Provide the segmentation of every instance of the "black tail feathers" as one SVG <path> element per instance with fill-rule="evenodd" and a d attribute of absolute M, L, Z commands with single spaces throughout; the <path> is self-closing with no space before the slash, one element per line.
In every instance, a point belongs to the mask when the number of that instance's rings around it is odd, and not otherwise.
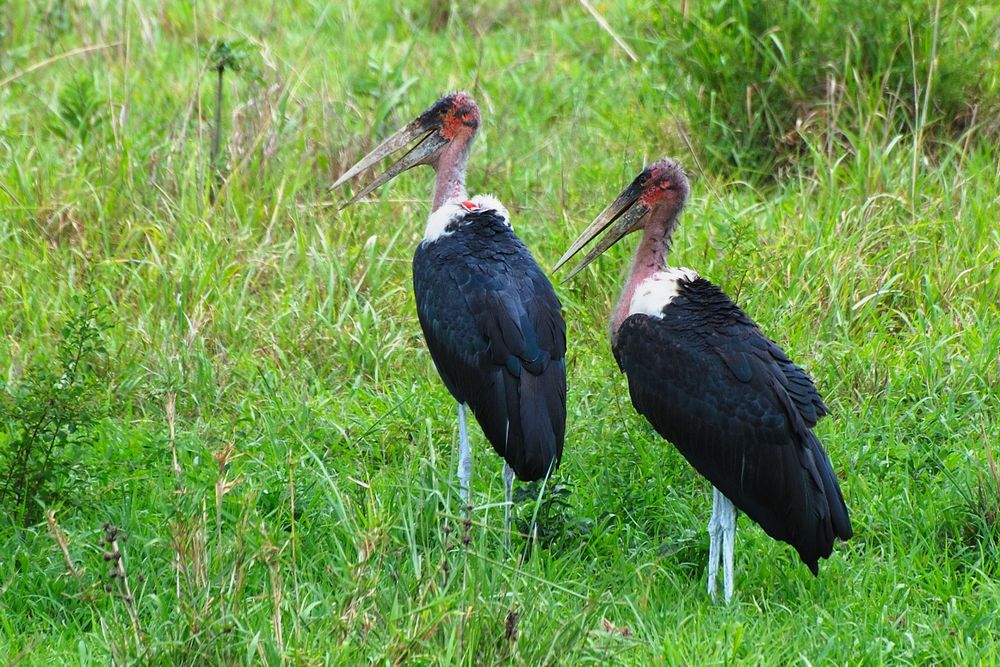
<path fill-rule="evenodd" d="M 566 415 L 565 366 L 563 360 L 548 364 L 541 374 L 534 374 L 524 369 L 517 376 L 504 369 L 497 372 L 496 381 L 475 396 L 469 396 L 467 401 L 494 450 L 509 464 L 520 481 L 532 481 L 544 478 L 558 467 L 562 456 Z"/>
<path fill-rule="evenodd" d="M 505 442 L 493 443 L 495 448 L 522 481 L 531 481 L 544 478 L 557 468 L 561 459 L 564 438 L 566 413 L 565 404 L 565 372 L 562 360 L 551 364 L 539 375 L 523 371 L 518 378 L 505 373 L 506 396 L 508 410 L 509 428 Z"/>
<path fill-rule="evenodd" d="M 837 478 L 830 461 L 818 440 L 813 435 L 813 443 L 820 475 L 823 482 L 825 495 L 830 512 L 830 517 L 834 535 L 843 541 L 849 540 L 853 536 L 853 531 L 844 499 Z"/>
<path fill-rule="evenodd" d="M 814 575 L 818 575 L 818 558 L 828 558 L 832 552 L 834 539 L 838 538 L 843 541 L 850 539 L 853 533 L 846 505 L 833 467 L 819 440 L 810 431 L 808 443 L 823 488 L 815 489 L 813 502 L 816 519 L 815 526 L 815 534 L 803 544 L 795 545 L 803 561 L 807 565 Z"/>

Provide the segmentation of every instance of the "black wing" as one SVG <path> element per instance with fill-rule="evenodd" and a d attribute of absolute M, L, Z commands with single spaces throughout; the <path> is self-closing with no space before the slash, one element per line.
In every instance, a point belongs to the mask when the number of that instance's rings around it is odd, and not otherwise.
<path fill-rule="evenodd" d="M 522 480 L 540 479 L 559 464 L 563 446 L 566 413 L 565 330 L 560 303 L 548 279 L 523 244 L 502 220 L 490 211 L 470 213 L 459 230 L 434 242 L 421 244 L 414 258 L 413 274 L 419 319 L 432 357 L 445 384 L 457 400 L 470 406 L 490 443 Z"/>
<path fill-rule="evenodd" d="M 679 295 L 664 310 L 663 319 L 639 314 L 626 318 L 614 342 L 615 357 L 628 379 L 633 405 L 663 437 L 671 441 L 694 467 L 771 536 L 792 545 L 815 574 L 819 557 L 829 557 L 835 536 L 847 540 L 853 533 L 837 479 L 822 445 L 810 429 L 827 411 L 810 378 L 720 290 L 703 278 L 680 285 Z"/>

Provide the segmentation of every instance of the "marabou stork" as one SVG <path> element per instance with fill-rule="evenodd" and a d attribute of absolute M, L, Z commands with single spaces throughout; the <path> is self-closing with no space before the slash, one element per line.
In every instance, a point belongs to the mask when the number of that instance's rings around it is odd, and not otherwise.
<path fill-rule="evenodd" d="M 463 503 L 468 504 L 471 458 L 465 412 L 470 408 L 496 452 L 504 459 L 505 513 L 509 538 L 512 478 L 529 481 L 545 478 L 561 461 L 566 417 L 565 328 L 560 303 L 549 280 L 512 229 L 507 209 L 495 198 L 486 194 L 469 198 L 465 190 L 466 163 L 481 119 L 478 106 L 466 92 L 446 95 L 364 157 L 333 184 L 334 188 L 419 138 L 415 146 L 344 205 L 350 205 L 400 173 L 421 164 L 435 168 L 436 176 L 430 215 L 413 260 L 413 284 L 418 315 L 429 351 L 443 382 L 457 402 L 460 443 L 458 473 Z"/>
<path fill-rule="evenodd" d="M 814 575 L 818 574 L 818 558 L 830 557 L 835 536 L 845 541 L 853 535 L 848 514 L 833 468 L 821 444 L 811 429 L 827 411 L 811 380 L 723 291 L 691 270 L 666 266 L 671 239 L 689 192 L 689 182 L 680 164 L 668 159 L 651 164 L 603 210 L 560 259 L 556 270 L 605 229 L 609 231 L 568 276 L 572 276 L 629 233 L 644 230 L 627 281 L 610 319 L 613 354 L 627 379 L 633 406 L 714 486 L 712 515 L 707 527 L 710 536 L 708 590 L 714 600 L 720 556 L 724 563 L 724 593 L 727 604 L 733 593 L 733 557 L 737 507 L 756 522 L 773 538 L 791 544 Z"/>

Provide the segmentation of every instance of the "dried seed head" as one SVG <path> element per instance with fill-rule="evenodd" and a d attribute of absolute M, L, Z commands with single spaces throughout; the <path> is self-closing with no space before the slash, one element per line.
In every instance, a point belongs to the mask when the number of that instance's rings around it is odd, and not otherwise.
<path fill-rule="evenodd" d="M 505 638 L 509 641 L 517 641 L 519 634 L 519 628 L 518 628 L 520 616 L 516 610 L 511 609 L 508 614 L 505 620 Z"/>
<path fill-rule="evenodd" d="M 109 577 L 113 579 L 114 578 L 116 578 L 119 574 L 119 572 L 117 568 L 112 568 L 109 572 Z"/>
<path fill-rule="evenodd" d="M 107 551 L 103 553 L 103 558 L 106 562 L 107 561 L 111 560 L 113 556 L 114 556 L 112 552 L 107 552 Z"/>

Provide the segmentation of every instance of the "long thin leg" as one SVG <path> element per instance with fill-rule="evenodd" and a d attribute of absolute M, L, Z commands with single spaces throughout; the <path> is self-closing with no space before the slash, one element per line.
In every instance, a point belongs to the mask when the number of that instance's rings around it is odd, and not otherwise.
<path fill-rule="evenodd" d="M 463 506 L 469 506 L 469 488 L 471 476 L 472 457 L 470 443 L 469 444 L 465 411 L 466 405 L 459 403 L 458 408 L 459 432 L 459 450 L 458 475 Z"/>
<path fill-rule="evenodd" d="M 734 544 L 736 520 L 736 508 L 723 493 L 717 489 L 713 489 L 713 504 L 712 515 L 708 525 L 708 532 L 710 537 L 708 575 L 708 591 L 713 600 L 716 600 L 717 588 L 717 576 L 720 560 L 722 561 L 724 581 L 723 586 L 725 603 L 730 602 L 734 589 Z"/>
<path fill-rule="evenodd" d="M 725 601 L 728 605 L 731 600 L 734 590 L 734 548 L 736 524 L 736 509 L 732 502 L 720 493 L 725 505 L 725 509 L 723 513 L 723 546 L 724 594 Z"/>
<path fill-rule="evenodd" d="M 713 496 L 712 513 L 707 526 L 707 531 L 710 539 L 709 548 L 709 559 L 707 572 L 708 578 L 707 588 L 709 594 L 713 601 L 717 601 L 717 577 L 719 566 L 720 556 L 721 536 L 718 499 L 721 494 L 718 490 L 713 489 Z"/>
<path fill-rule="evenodd" d="M 508 549 L 510 548 L 511 518 L 512 502 L 512 488 L 515 474 L 512 468 L 505 462 L 502 473 L 505 486 L 505 525 L 506 529 L 505 536 L 505 544 Z"/>

